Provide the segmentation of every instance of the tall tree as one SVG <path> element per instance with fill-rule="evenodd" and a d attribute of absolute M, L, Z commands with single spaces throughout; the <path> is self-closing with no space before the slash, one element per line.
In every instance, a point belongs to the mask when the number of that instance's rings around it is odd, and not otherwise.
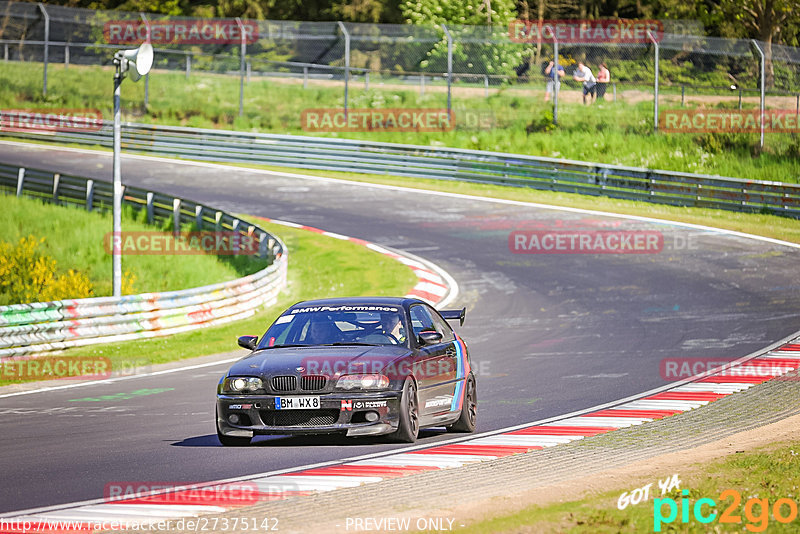
<path fill-rule="evenodd" d="M 772 43 L 780 43 L 785 32 L 787 39 L 795 37 L 800 19 L 800 0 L 718 0 L 717 10 L 728 23 L 722 26 L 723 33 L 734 34 L 727 36 L 738 37 L 750 37 L 763 42 L 764 53 L 767 59 L 765 63 L 765 85 L 771 88 L 774 84 L 774 68 L 772 60 Z"/>

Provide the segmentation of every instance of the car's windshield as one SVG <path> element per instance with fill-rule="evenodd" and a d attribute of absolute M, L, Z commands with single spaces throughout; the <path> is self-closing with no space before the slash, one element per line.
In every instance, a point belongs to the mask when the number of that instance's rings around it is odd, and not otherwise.
<path fill-rule="evenodd" d="M 360 305 L 358 306 L 338 306 L 334 307 L 320 306 L 299 307 L 289 310 L 279 317 L 266 333 L 259 344 L 259 349 L 292 345 L 296 346 L 317 345 L 408 345 L 407 331 L 400 307 Z"/>

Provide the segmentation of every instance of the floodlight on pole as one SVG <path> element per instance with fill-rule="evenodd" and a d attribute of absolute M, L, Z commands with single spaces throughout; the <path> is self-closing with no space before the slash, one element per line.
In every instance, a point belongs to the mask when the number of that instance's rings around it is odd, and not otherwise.
<path fill-rule="evenodd" d="M 122 276 L 121 259 L 122 250 L 121 245 L 121 206 L 123 194 L 123 187 L 121 183 L 120 160 L 120 147 L 121 143 L 120 124 L 120 85 L 127 74 L 135 82 L 148 73 L 152 67 L 153 61 L 153 46 L 147 41 L 136 49 L 123 50 L 115 53 L 113 61 L 116 68 L 114 78 L 114 114 L 113 137 L 113 201 L 112 266 L 113 270 L 112 274 L 113 296 L 121 297 L 121 280 Z"/>

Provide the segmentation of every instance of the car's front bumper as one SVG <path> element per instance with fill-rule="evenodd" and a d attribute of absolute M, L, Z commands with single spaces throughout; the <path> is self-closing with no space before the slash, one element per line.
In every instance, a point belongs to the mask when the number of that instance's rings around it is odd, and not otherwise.
<path fill-rule="evenodd" d="M 275 409 L 277 395 L 232 395 L 218 394 L 217 399 L 217 427 L 222 434 L 233 437 L 251 437 L 255 435 L 301 435 L 342 433 L 348 436 L 358 436 L 388 434 L 398 429 L 400 391 L 365 393 L 338 393 L 319 394 L 320 405 L 319 409 L 289 410 Z M 280 397 L 299 396 L 285 394 Z"/>

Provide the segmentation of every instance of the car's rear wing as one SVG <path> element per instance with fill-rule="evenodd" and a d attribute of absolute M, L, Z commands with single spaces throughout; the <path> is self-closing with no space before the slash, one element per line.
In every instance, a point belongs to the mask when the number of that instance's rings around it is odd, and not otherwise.
<path fill-rule="evenodd" d="M 459 320 L 462 327 L 465 319 L 466 311 L 465 307 L 459 310 L 441 310 L 440 313 L 442 317 L 448 320 Z"/>

